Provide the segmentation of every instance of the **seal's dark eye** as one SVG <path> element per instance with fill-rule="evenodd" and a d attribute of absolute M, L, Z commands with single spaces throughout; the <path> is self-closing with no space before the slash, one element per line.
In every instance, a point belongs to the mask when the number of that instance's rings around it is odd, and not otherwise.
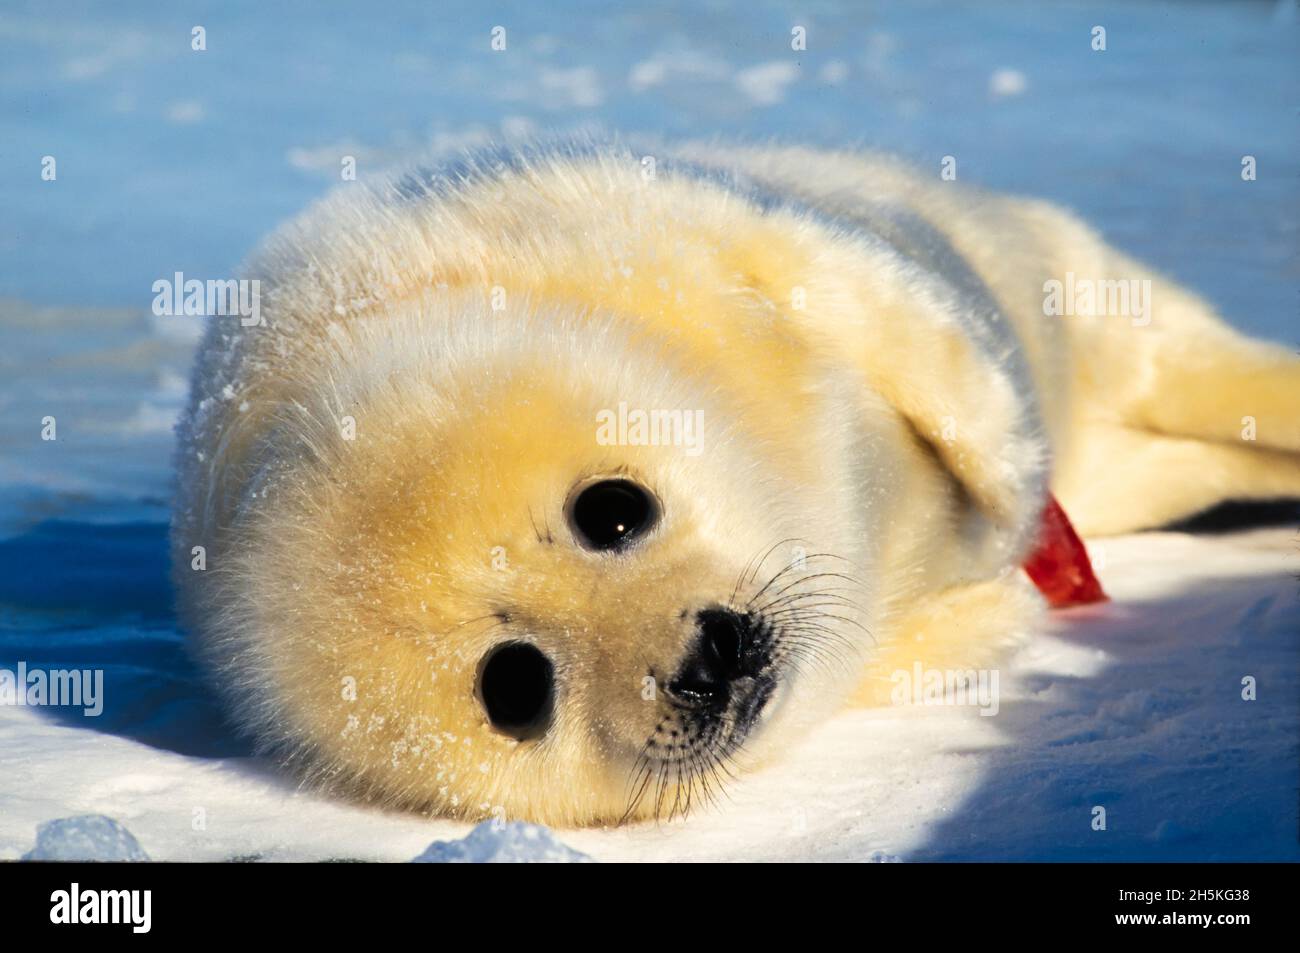
<path fill-rule="evenodd" d="M 649 493 L 632 481 L 618 479 L 601 481 L 583 489 L 570 506 L 570 522 L 580 542 L 588 548 L 596 550 L 615 550 L 626 546 L 650 529 L 657 520 L 657 508 Z"/>
<path fill-rule="evenodd" d="M 511 642 L 497 647 L 486 656 L 480 667 L 479 678 L 479 695 L 494 729 L 522 741 L 538 737 L 545 733 L 550 720 L 554 691 L 554 670 L 551 662 L 539 649 L 529 643 Z"/>

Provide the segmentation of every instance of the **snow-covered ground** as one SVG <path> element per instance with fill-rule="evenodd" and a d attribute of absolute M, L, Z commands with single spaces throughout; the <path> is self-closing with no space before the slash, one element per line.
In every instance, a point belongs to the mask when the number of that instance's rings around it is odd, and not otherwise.
<path fill-rule="evenodd" d="M 154 859 L 415 858 L 433 841 L 462 838 L 470 827 L 317 798 L 247 751 L 227 729 L 180 646 L 166 581 L 164 543 L 171 435 L 197 330 L 192 319 L 151 316 L 152 282 L 174 274 L 226 278 L 256 238 L 335 181 L 341 155 L 356 156 L 361 177 L 412 150 L 473 145 L 491 136 L 592 128 L 684 137 L 716 134 L 886 146 L 930 168 L 952 154 L 962 179 L 1074 205 L 1112 240 L 1204 293 L 1238 326 L 1294 345 L 1299 149 L 1293 106 L 1300 91 L 1300 36 L 1294 4 L 805 4 L 797 14 L 766 4 L 649 5 L 527 4 L 483 13 L 477 3 L 300 7 L 267 22 L 254 5 L 5 4 L 0 26 L 0 666 L 103 668 L 104 714 L 0 706 L 0 859 L 31 852 L 39 823 L 87 813 L 115 817 Z M 1300 540 L 1285 528 L 1224 535 L 1147 534 L 1094 545 L 1113 603 L 1060 616 L 1004 668 L 997 717 L 968 708 L 896 708 L 848 713 L 825 726 L 781 763 L 732 787 L 729 803 L 682 823 L 559 833 L 560 841 L 597 859 L 1299 859 Z M 506 25 L 508 50 L 491 53 L 489 30 Z M 790 51 L 794 25 L 807 27 L 808 51 Z M 1107 51 L 1089 49 L 1093 26 L 1106 26 Z M 190 50 L 192 26 L 206 27 L 207 51 Z M 1244 155 L 1257 158 L 1258 179 L 1242 181 Z M 41 440 L 44 417 L 56 418 L 58 440 Z M 57 179 L 40 178 L 45 155 L 57 159 Z M 1255 678 L 1257 701 L 1241 699 L 1245 677 Z M 1095 807 L 1106 808 L 1107 830 L 1092 830 Z"/>

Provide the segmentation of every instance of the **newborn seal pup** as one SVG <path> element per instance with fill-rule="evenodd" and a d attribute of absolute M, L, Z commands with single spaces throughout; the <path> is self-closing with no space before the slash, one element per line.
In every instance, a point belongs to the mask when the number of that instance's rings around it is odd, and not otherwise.
<path fill-rule="evenodd" d="M 246 275 L 260 282 L 260 324 L 211 318 L 180 429 L 173 554 L 183 620 L 240 725 L 311 779 L 383 803 L 467 818 L 499 814 L 557 825 L 681 814 L 845 704 L 887 701 L 896 670 L 982 668 L 1033 625 L 1044 603 L 1020 568 L 1036 544 L 1050 492 L 1084 535 L 1155 527 L 1225 500 L 1300 496 L 1300 363 L 1284 349 L 1242 338 L 1197 298 L 1107 245 L 1069 214 L 1043 202 L 986 195 L 870 155 L 785 148 L 684 147 L 650 153 L 610 144 L 500 150 L 372 183 L 349 183 L 271 236 Z"/>

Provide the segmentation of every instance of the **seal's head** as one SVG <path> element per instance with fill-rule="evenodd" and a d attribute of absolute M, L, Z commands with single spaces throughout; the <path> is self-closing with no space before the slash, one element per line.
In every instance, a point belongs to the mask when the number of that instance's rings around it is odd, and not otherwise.
<path fill-rule="evenodd" d="M 394 803 L 468 816 L 504 813 L 558 824 L 672 815 L 713 794 L 740 762 L 755 758 L 841 700 L 859 672 L 877 609 L 864 567 L 871 509 L 853 488 L 870 484 L 844 442 L 864 439 L 858 407 L 843 409 L 827 374 L 785 392 L 756 383 L 765 367 L 721 369 L 683 351 L 690 342 L 656 343 L 617 319 L 535 307 L 515 319 L 434 295 L 383 318 L 356 323 L 330 356 L 331 387 L 312 387 L 267 437 L 263 472 L 238 518 L 244 525 L 222 573 L 229 586 L 224 664 L 240 671 L 237 710 L 272 744 L 298 756 L 317 775 Z M 785 362 L 816 359 L 786 350 Z"/>

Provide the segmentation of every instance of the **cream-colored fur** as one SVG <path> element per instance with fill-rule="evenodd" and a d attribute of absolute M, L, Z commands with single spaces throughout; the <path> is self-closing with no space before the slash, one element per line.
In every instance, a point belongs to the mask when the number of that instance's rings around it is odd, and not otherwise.
<path fill-rule="evenodd" d="M 560 824 L 673 814 L 714 792 L 728 774 L 776 754 L 800 731 L 846 702 L 880 702 L 893 669 L 982 666 L 1033 624 L 1040 604 L 1017 569 L 1032 541 L 1049 482 L 1082 531 L 1102 534 L 1156 525 L 1226 499 L 1300 495 L 1300 373 L 1289 353 L 1238 337 L 1195 298 L 1111 249 L 1069 215 L 1042 202 L 987 196 L 865 155 L 697 146 L 660 153 L 588 146 L 490 155 L 462 165 L 342 189 L 275 234 L 253 262 L 265 326 L 214 318 L 198 359 L 191 403 L 180 431 L 174 557 L 183 617 L 240 724 L 311 777 L 383 802 L 462 816 L 504 814 Z M 647 746 L 685 724 L 659 688 L 692 642 L 694 612 L 711 604 L 757 607 L 782 598 L 779 697 L 741 748 L 715 753 Z M 542 737 L 518 742 L 491 729 L 475 690 L 483 655 L 506 639 L 533 642 L 555 662 L 554 719 Z M 565 501 L 583 479 L 625 473 L 651 488 L 664 507 L 661 523 L 643 543 L 620 555 L 585 552 L 566 526 Z M 1153 280 L 1152 321 L 1043 315 L 1044 282 L 1065 275 Z M 677 446 L 609 446 L 597 440 L 597 414 L 620 407 L 703 412 L 700 453 Z M 1255 419 L 1256 441 L 1240 440 L 1243 416 Z M 206 569 L 194 570 L 193 547 L 205 547 Z"/>

